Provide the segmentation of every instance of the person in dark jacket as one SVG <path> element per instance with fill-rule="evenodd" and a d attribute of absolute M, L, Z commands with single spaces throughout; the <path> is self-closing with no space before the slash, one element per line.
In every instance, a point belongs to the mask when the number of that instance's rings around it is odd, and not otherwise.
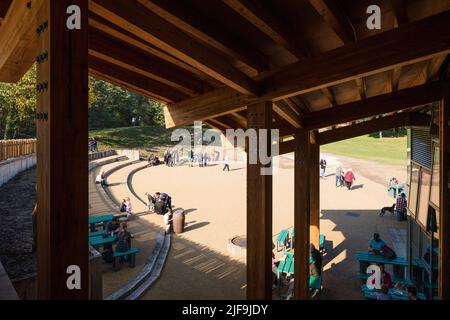
<path fill-rule="evenodd" d="M 127 230 L 127 225 L 124 221 L 121 225 L 121 228 L 118 234 L 117 238 L 116 251 L 119 252 L 124 252 L 128 251 L 131 247 L 131 235 Z"/>
<path fill-rule="evenodd" d="M 312 243 L 310 246 L 310 256 L 309 260 L 310 266 L 310 276 L 319 276 L 321 275 L 322 267 L 322 258 L 320 253 L 315 247 Z"/>

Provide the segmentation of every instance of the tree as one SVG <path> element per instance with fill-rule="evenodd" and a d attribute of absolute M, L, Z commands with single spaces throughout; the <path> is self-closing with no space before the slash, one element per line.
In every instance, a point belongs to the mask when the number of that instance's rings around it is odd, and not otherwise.
<path fill-rule="evenodd" d="M 0 83 L 0 138 L 6 139 L 23 138 L 29 138 L 35 136 L 36 95 L 35 91 L 36 81 L 36 68 L 35 65 L 15 84 L 5 83 Z"/>

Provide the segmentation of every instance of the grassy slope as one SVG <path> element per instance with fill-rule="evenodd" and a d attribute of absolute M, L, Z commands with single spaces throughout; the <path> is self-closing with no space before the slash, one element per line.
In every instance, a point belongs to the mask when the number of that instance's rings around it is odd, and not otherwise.
<path fill-rule="evenodd" d="M 108 129 L 91 131 L 89 132 L 89 136 L 94 136 L 98 140 L 98 149 L 127 148 L 135 148 L 154 153 L 160 153 L 162 149 L 175 143 L 171 141 L 171 135 L 172 131 L 159 126 L 144 126 L 142 127 L 125 127 Z"/>
<path fill-rule="evenodd" d="M 406 137 L 396 138 L 386 138 L 380 139 L 367 136 L 363 136 L 330 144 L 321 147 L 321 152 L 369 160 L 396 165 L 404 165 L 407 157 L 406 149 L 407 145 L 407 141 Z M 90 132 L 90 136 L 96 136 L 100 149 L 119 148 L 137 148 L 148 152 L 159 153 L 168 146 L 176 144 L 170 140 L 172 131 L 158 126 L 147 126 L 143 127 L 126 127 L 92 131 Z"/>
<path fill-rule="evenodd" d="M 321 147 L 321 152 L 333 154 L 374 161 L 396 165 L 404 165 L 407 158 L 407 137 L 395 138 L 386 138 L 380 139 L 367 136 L 362 136 L 355 138 L 346 140 L 331 144 L 325 145 Z"/>

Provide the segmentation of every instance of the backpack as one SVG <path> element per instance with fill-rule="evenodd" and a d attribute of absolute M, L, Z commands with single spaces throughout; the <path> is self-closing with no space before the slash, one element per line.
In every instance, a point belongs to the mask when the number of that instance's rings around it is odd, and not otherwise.
<path fill-rule="evenodd" d="M 394 260 L 397 256 L 394 250 L 386 245 L 383 245 L 380 253 L 382 256 L 388 259 Z"/>

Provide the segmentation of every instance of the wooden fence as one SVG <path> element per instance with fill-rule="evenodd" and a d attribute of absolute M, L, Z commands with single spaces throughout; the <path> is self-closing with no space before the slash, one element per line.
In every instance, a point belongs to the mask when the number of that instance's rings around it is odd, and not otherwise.
<path fill-rule="evenodd" d="M 26 155 L 36 153 L 36 139 L 22 139 L 20 140 L 0 140 L 0 161 L 6 160 L 6 159 L 18 157 Z"/>

